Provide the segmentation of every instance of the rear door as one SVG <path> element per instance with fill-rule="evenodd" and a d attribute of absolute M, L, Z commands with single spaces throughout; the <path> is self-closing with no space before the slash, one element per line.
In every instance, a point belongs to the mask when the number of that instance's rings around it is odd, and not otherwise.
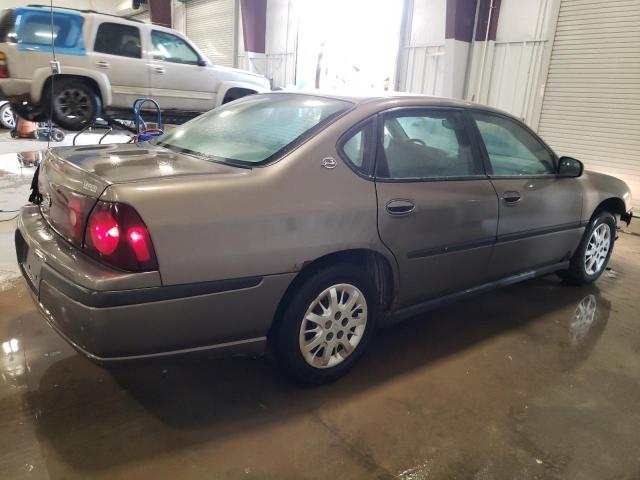
<path fill-rule="evenodd" d="M 174 34 L 154 29 L 151 32 L 151 61 L 149 65 L 151 78 L 151 96 L 165 109 L 173 109 L 200 112 L 210 110 L 216 106 L 217 76 L 212 66 L 205 62 L 186 40 Z"/>
<path fill-rule="evenodd" d="M 472 111 L 471 116 L 477 128 L 488 172 L 499 198 L 499 221 L 497 242 L 491 265 L 492 276 L 499 277 L 553 264 L 569 258 L 579 242 L 583 229 L 580 223 L 582 204 L 582 193 L 578 179 L 557 177 L 557 159 L 551 150 L 532 132 L 524 125 L 509 117 L 494 113 L 481 111 Z"/>
<path fill-rule="evenodd" d="M 111 85 L 112 99 L 112 106 L 122 108 L 132 108 L 133 103 L 137 98 L 149 96 L 149 74 L 146 60 L 143 57 L 143 45 L 141 33 L 141 29 L 137 26 L 112 22 L 102 22 L 97 25 L 93 49 L 89 54 L 90 62 L 90 67 L 106 74 Z"/>
<path fill-rule="evenodd" d="M 469 124 L 463 110 L 450 108 L 408 108 L 390 111 L 381 115 L 380 121 L 378 153 L 376 160 L 376 185 L 378 197 L 378 222 L 381 239 L 394 254 L 398 262 L 401 276 L 399 306 L 403 307 L 482 283 L 487 280 L 487 269 L 496 235 L 498 216 L 498 203 L 496 194 L 483 169 L 481 157 L 470 141 Z"/>

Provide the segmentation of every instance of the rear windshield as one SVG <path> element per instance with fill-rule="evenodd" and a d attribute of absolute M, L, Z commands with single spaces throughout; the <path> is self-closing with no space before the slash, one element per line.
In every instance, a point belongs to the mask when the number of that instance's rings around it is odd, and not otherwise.
<path fill-rule="evenodd" d="M 266 94 L 249 96 L 217 108 L 190 121 L 157 139 L 154 143 L 176 151 L 204 156 L 213 160 L 250 165 L 266 163 L 279 156 L 299 142 L 313 134 L 316 130 L 348 109 L 352 104 L 342 100 L 295 94 Z"/>

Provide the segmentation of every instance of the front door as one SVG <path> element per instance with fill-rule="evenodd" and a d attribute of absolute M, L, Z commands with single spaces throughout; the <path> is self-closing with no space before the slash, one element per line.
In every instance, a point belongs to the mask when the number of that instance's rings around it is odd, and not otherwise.
<path fill-rule="evenodd" d="M 97 28 L 93 50 L 89 55 L 91 66 L 108 77 L 111 86 L 112 102 L 110 106 L 131 109 L 134 101 L 138 98 L 145 97 L 149 94 L 149 74 L 146 60 L 143 59 L 140 29 L 135 26 L 111 22 L 103 22 Z"/>
<path fill-rule="evenodd" d="M 163 109 L 174 109 L 184 111 L 203 112 L 216 107 L 216 92 L 218 87 L 218 83 L 214 68 L 203 60 L 199 55 L 185 40 L 178 36 L 170 33 L 158 30 L 151 30 L 151 61 L 149 65 L 151 80 L 151 97 L 157 101 Z"/>
<path fill-rule="evenodd" d="M 467 120 L 463 111 L 451 108 L 414 108 L 391 111 L 382 115 L 381 129 L 376 166 L 376 185 L 378 197 L 379 232 L 382 240 L 394 254 L 398 262 L 400 273 L 400 285 L 399 308 L 483 283 L 487 278 L 487 269 L 496 235 L 498 215 L 498 200 L 494 189 L 484 172 L 480 156 L 471 144 Z"/>
<path fill-rule="evenodd" d="M 484 151 L 486 167 L 499 198 L 499 221 L 497 241 L 491 265 L 492 277 L 500 277 L 554 264 L 568 259 L 578 245 L 584 228 L 580 223 L 582 204 L 582 195 L 578 179 L 557 177 L 557 161 L 552 151 L 529 129 L 509 117 L 487 112 L 473 111 L 471 115 L 477 127 Z"/>

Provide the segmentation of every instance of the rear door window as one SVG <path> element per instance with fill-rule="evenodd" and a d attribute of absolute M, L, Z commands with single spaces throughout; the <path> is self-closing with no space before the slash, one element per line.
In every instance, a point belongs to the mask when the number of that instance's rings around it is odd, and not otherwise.
<path fill-rule="evenodd" d="M 141 58 L 141 47 L 140 32 L 138 28 L 133 26 L 107 22 L 100 24 L 97 32 L 93 51 L 97 52 L 133 58 Z"/>

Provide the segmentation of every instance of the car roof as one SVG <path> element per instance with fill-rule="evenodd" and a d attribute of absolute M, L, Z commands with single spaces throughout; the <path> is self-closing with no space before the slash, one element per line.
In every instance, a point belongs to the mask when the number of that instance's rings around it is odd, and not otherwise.
<path fill-rule="evenodd" d="M 53 6 L 53 11 L 67 11 L 76 12 L 88 16 L 100 16 L 109 18 L 113 19 L 113 18 L 121 20 L 125 22 L 129 21 L 130 22 L 146 24 L 146 22 L 133 18 L 126 16 L 121 16 L 113 14 L 104 13 L 89 9 L 79 9 L 56 5 Z M 47 5 L 37 4 L 30 4 L 23 8 L 42 9 L 48 11 L 47 12 L 51 11 L 51 6 Z"/>
<path fill-rule="evenodd" d="M 344 92 L 340 93 L 317 90 L 304 91 L 294 90 L 280 90 L 282 91 L 269 92 L 269 94 L 284 94 L 319 97 L 345 101 L 358 105 L 365 105 L 383 110 L 396 107 L 415 107 L 413 106 L 464 108 L 488 111 L 515 118 L 512 114 L 496 108 L 477 103 L 461 100 L 451 98 L 401 92 L 389 92 L 371 93 L 367 94 Z"/>

